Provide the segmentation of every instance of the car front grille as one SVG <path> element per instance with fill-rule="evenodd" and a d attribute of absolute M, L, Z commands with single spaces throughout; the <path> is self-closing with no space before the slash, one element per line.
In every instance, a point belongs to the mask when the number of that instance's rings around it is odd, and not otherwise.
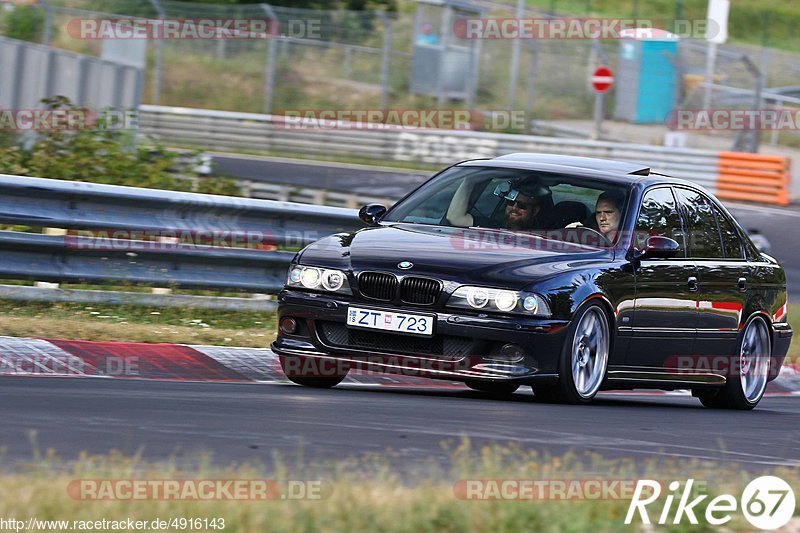
<path fill-rule="evenodd" d="M 382 301 L 392 301 L 396 295 L 398 284 L 396 276 L 390 274 L 375 272 L 364 272 L 359 275 L 358 282 L 359 290 L 362 296 L 372 299 Z"/>
<path fill-rule="evenodd" d="M 439 295 L 441 288 L 441 283 L 433 279 L 417 277 L 405 277 L 401 283 L 401 300 L 406 303 L 425 305 L 431 305 L 435 303 Z"/>
<path fill-rule="evenodd" d="M 330 346 L 363 350 L 374 350 L 379 352 L 400 354 L 436 356 L 449 360 L 457 360 L 470 354 L 473 343 L 472 339 L 464 337 L 441 335 L 435 335 L 431 337 L 421 337 L 405 335 L 391 334 L 349 328 L 341 323 L 326 321 L 317 321 L 317 331 L 324 343 Z"/>

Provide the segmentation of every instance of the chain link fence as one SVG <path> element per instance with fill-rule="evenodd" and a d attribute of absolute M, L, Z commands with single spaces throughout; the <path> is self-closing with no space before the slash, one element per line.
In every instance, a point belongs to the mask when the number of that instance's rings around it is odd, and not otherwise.
<path fill-rule="evenodd" d="M 154 19 L 267 19 L 279 21 L 279 31 L 267 39 L 185 39 L 147 41 L 145 103 L 250 112 L 279 112 L 283 110 L 402 109 L 464 108 L 466 103 L 410 93 L 413 45 L 420 23 L 413 4 L 404 4 L 399 13 L 306 10 L 261 4 L 235 5 L 198 4 L 168 0 L 49 0 L 39 3 L 49 21 L 39 39 L 58 47 L 92 55 L 101 55 L 102 41 L 76 38 L 68 29 L 72 20 L 90 17 L 144 17 Z M 477 85 L 471 107 L 484 110 L 523 110 L 534 120 L 592 119 L 594 97 L 589 84 L 590 73 L 601 63 L 615 71 L 619 62 L 620 41 L 576 39 L 486 39 L 481 42 Z M 800 85 L 800 54 L 754 45 L 720 45 L 713 84 L 756 93 L 758 78 L 742 59 L 743 55 L 760 69 L 764 88 Z M 683 39 L 677 64 L 680 105 L 696 104 L 705 78 L 706 48 L 705 40 Z M 631 2 L 630 12 L 616 15 L 660 21 L 666 30 L 675 29 L 676 20 L 704 20 L 706 1 L 663 0 L 652 2 Z M 600 16 L 608 9 L 603 0 L 538 0 L 536 9 L 525 10 L 524 17 L 547 18 L 557 13 Z M 512 18 L 517 15 L 511 1 L 491 2 L 486 17 Z M 713 105 L 742 105 L 744 92 L 735 97 L 715 89 Z M 776 36 L 784 32 L 785 21 L 774 21 Z M 605 98 L 606 115 L 612 115 L 613 98 Z M 516 44 L 520 44 L 517 64 L 512 61 Z"/>

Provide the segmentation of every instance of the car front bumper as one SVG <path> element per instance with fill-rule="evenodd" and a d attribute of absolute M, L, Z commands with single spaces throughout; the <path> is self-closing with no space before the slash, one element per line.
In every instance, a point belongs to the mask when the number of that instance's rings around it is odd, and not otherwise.
<path fill-rule="evenodd" d="M 462 381 L 472 380 L 529 383 L 556 380 L 557 366 L 569 322 L 564 320 L 490 315 L 467 314 L 454 311 L 404 305 L 400 308 L 381 302 L 354 301 L 342 296 L 285 289 L 279 295 L 278 323 L 285 317 L 293 317 L 298 324 L 297 334 L 280 333 L 272 348 L 275 353 L 286 358 L 296 358 L 298 367 L 319 371 L 320 375 L 354 368 L 371 372 L 400 374 L 421 377 Z M 345 325 L 349 305 L 380 310 L 435 315 L 434 337 L 422 338 L 376 330 L 351 329 Z M 508 345 L 516 347 L 511 356 L 502 348 Z"/>

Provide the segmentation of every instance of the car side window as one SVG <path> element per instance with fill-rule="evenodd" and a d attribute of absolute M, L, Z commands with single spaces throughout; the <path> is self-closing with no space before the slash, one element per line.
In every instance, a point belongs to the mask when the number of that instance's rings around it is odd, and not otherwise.
<path fill-rule="evenodd" d="M 743 247 L 739 235 L 730 219 L 715 205 L 713 207 L 716 215 L 719 228 L 722 239 L 724 254 L 727 259 L 743 259 Z"/>
<path fill-rule="evenodd" d="M 677 204 L 670 188 L 666 187 L 661 187 L 647 191 L 643 198 L 636 226 L 636 248 L 641 250 L 645 248 L 648 236 L 664 236 L 675 240 L 680 246 L 679 257 L 685 257 L 685 249 L 684 234 L 681 219 L 677 208 Z"/>
<path fill-rule="evenodd" d="M 450 184 L 445 188 L 435 193 L 422 202 L 404 216 L 402 222 L 410 222 L 432 224 L 440 224 L 444 217 L 450 204 L 451 198 L 461 182 L 455 182 Z"/>
<path fill-rule="evenodd" d="M 724 258 L 724 250 L 716 217 L 710 201 L 700 192 L 686 189 L 678 188 L 677 193 L 683 207 L 688 226 L 687 231 L 688 240 L 689 256 L 695 258 L 707 258 L 711 259 Z"/>

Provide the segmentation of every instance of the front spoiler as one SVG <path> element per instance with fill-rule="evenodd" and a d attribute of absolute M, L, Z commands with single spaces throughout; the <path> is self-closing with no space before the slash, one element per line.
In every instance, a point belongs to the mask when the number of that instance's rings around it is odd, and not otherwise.
<path fill-rule="evenodd" d="M 320 371 L 322 375 L 332 372 L 345 372 L 353 369 L 368 372 L 455 381 L 514 382 L 524 384 L 554 381 L 558 378 L 557 374 L 542 374 L 533 369 L 517 365 L 485 361 L 475 358 L 467 358 L 456 361 L 445 361 L 398 355 L 376 355 L 366 356 L 346 354 L 323 353 L 310 348 L 287 347 L 276 341 L 271 346 L 272 351 L 280 356 L 311 360 L 315 362 L 311 367 Z"/>

